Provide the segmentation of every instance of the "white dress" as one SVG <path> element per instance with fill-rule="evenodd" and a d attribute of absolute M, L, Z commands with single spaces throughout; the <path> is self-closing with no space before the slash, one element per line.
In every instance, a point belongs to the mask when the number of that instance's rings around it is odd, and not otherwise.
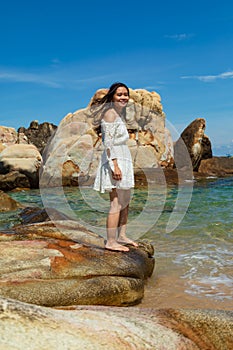
<path fill-rule="evenodd" d="M 129 135 L 126 127 L 119 115 L 113 122 L 107 122 L 102 118 L 101 123 L 102 141 L 104 146 L 104 150 L 98 167 L 94 184 L 93 189 L 101 192 L 110 191 L 114 188 L 121 189 L 129 189 L 134 187 L 134 174 L 132 161 L 131 154 L 128 147 L 126 143 L 129 138 Z M 112 159 L 117 159 L 118 166 L 121 170 L 122 174 L 122 180 L 114 180 L 112 176 L 112 172 L 114 169 L 114 167 Z"/>

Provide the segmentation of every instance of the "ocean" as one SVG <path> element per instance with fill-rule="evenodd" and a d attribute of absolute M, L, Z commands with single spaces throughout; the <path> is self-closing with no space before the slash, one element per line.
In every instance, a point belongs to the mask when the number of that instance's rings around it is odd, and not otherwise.
<path fill-rule="evenodd" d="M 233 177 L 226 178 L 212 178 L 196 181 L 179 186 L 171 185 L 163 186 L 151 184 L 142 188 L 135 188 L 132 192 L 129 215 L 128 236 L 136 240 L 144 239 L 154 244 L 156 265 L 153 275 L 146 283 L 144 299 L 138 307 L 168 308 L 166 307 L 185 308 L 211 308 L 233 310 L 233 190 Z M 68 187 L 49 191 L 29 190 L 9 193 L 11 197 L 27 206 L 51 206 L 65 213 L 95 232 L 105 237 L 105 223 L 109 202 L 107 193 L 102 195 L 87 187 Z M 0 230 L 8 229 L 19 221 L 15 212 L 0 213 Z"/>

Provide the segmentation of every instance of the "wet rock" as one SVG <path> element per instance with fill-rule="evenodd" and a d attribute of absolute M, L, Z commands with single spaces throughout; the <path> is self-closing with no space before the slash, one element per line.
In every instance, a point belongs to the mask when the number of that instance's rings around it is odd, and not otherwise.
<path fill-rule="evenodd" d="M 233 175 L 233 157 L 212 157 L 214 158 L 202 160 L 199 167 L 198 172 L 200 174 L 206 175 L 209 176 L 226 176 Z"/>
<path fill-rule="evenodd" d="M 74 350 L 81 349 L 91 350 L 95 349 L 102 350 L 140 350 L 144 349 L 153 350 L 231 350 L 233 346 L 233 312 L 202 310 L 162 310 L 127 308 L 119 308 L 95 306 L 80 306 L 74 307 L 69 310 L 59 310 L 32 305 L 9 299 L 0 298 L 0 331 L 2 335 L 0 339 L 0 348 L 5 349 L 47 349 L 51 350 L 64 349 Z"/>
<path fill-rule="evenodd" d="M 193 180 L 193 173 L 192 169 L 188 168 L 185 168 L 185 167 L 178 171 L 177 170 L 176 168 L 164 168 L 158 167 L 160 168 L 151 169 L 145 168 L 147 169 L 141 169 L 141 171 L 137 171 L 135 175 L 135 187 L 138 188 L 147 188 L 151 185 L 152 186 L 157 184 L 166 186 L 167 185 L 172 185 L 187 184 L 192 182 Z"/>
<path fill-rule="evenodd" d="M 0 212 L 14 211 L 15 210 L 19 208 L 22 208 L 22 205 L 16 201 L 8 195 L 2 191 L 0 189 Z"/>
<path fill-rule="evenodd" d="M 145 280 L 152 275 L 154 267 L 153 248 L 146 243 L 140 242 L 139 248 L 130 247 L 130 251 L 126 253 L 111 251 L 104 249 L 104 238 L 88 230 L 74 221 L 68 220 L 61 220 L 14 226 L 11 234 L 2 232 L 0 236 L 0 248 L 1 252 L 0 269 L 1 273 L 0 282 L 0 295 L 38 305 L 55 306 L 81 304 L 126 306 L 139 303 L 143 297 Z"/>
<path fill-rule="evenodd" d="M 5 174 L 0 174 L 0 189 L 4 191 L 8 191 L 12 190 L 16 188 L 30 188 L 30 184 L 29 180 L 26 175 L 23 174 L 18 171 L 10 171 L 9 173 Z"/>
<path fill-rule="evenodd" d="M 68 216 L 52 208 L 48 208 L 44 209 L 45 208 L 31 207 L 26 207 L 20 212 L 19 216 L 22 224 L 36 223 L 54 220 L 66 220 L 70 219 Z"/>

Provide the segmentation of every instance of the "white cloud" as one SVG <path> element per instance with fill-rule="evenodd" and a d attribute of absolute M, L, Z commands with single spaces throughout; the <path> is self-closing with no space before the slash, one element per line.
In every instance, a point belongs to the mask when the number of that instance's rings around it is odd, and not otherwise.
<path fill-rule="evenodd" d="M 180 34 L 164 35 L 164 37 L 170 39 L 178 41 L 181 41 L 189 39 L 195 35 L 191 34 L 182 33 Z"/>
<path fill-rule="evenodd" d="M 156 81 L 156 84 L 148 85 L 142 85 L 140 88 L 151 91 L 157 91 L 163 89 L 166 84 L 165 82 L 161 80 L 162 81 Z"/>
<path fill-rule="evenodd" d="M 88 77 L 81 78 L 80 76 L 83 76 L 83 72 L 79 66 L 71 66 L 69 67 L 55 67 L 51 70 L 45 71 L 37 71 L 32 73 L 26 70 L 22 71 L 17 70 L 13 68 L 11 69 L 0 68 L 0 82 L 23 83 L 30 83 L 47 86 L 48 87 L 57 89 L 60 88 L 65 88 L 80 89 L 86 84 L 98 82 L 102 82 L 108 79 L 112 78 L 112 74 L 100 75 L 95 75 Z M 56 70 L 53 69 L 56 68 Z"/>
<path fill-rule="evenodd" d="M 33 83 L 40 84 L 55 88 L 60 88 L 61 86 L 58 82 L 40 74 L 34 74 L 25 72 L 3 71 L 0 70 L 0 81 L 16 82 Z"/>
<path fill-rule="evenodd" d="M 181 79 L 194 79 L 199 80 L 205 82 L 212 82 L 217 80 L 218 79 L 229 79 L 233 78 L 233 71 L 230 71 L 222 73 L 215 75 L 205 75 L 195 76 L 182 76 Z"/>

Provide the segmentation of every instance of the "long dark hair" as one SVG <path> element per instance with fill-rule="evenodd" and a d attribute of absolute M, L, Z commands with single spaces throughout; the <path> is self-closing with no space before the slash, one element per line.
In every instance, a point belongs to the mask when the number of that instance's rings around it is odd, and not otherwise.
<path fill-rule="evenodd" d="M 110 87 L 107 93 L 98 103 L 99 109 L 97 106 L 97 111 L 93 113 L 94 120 L 94 124 L 99 124 L 102 118 L 102 117 L 108 109 L 112 108 L 112 104 L 111 103 L 113 99 L 113 97 L 119 87 L 123 87 L 126 88 L 129 97 L 130 93 L 129 88 L 124 83 L 118 82 L 114 82 Z M 125 118 L 126 113 L 126 109 L 125 107 L 122 111 L 122 114 Z"/>
<path fill-rule="evenodd" d="M 116 82 L 112 84 L 109 89 L 106 95 L 100 100 L 100 104 L 107 103 L 113 102 L 112 101 L 113 97 L 116 92 L 116 91 L 119 87 L 123 87 L 127 89 L 128 95 L 130 94 L 129 89 L 124 83 L 118 82 Z"/>

